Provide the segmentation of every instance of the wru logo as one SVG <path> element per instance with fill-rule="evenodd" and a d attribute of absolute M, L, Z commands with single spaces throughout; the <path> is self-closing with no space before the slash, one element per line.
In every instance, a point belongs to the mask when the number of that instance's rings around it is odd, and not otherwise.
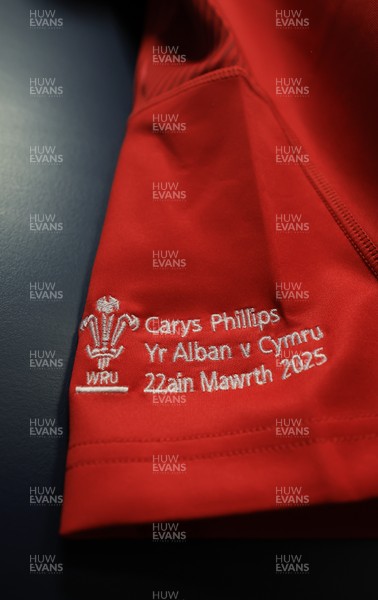
<path fill-rule="evenodd" d="M 117 319 L 115 313 L 119 311 L 119 301 L 115 298 L 111 296 L 107 297 L 105 296 L 97 300 L 96 309 L 100 314 L 98 317 L 92 314 L 84 318 L 80 325 L 80 331 L 89 327 L 94 343 L 93 348 L 89 344 L 85 347 L 90 358 L 98 360 L 98 368 L 102 370 L 106 369 L 109 365 L 110 360 L 118 357 L 124 351 L 124 346 L 121 345 L 117 346 L 119 340 L 128 324 L 132 331 L 136 331 L 139 328 L 140 322 L 136 315 L 122 314 Z"/>

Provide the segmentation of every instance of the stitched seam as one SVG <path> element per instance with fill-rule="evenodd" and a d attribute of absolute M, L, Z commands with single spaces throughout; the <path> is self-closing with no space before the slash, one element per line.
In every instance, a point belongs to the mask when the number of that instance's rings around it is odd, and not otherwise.
<path fill-rule="evenodd" d="M 375 248 L 366 249 L 367 253 L 372 255 L 371 257 L 365 256 L 353 237 L 344 224 L 330 204 L 325 199 L 321 191 L 305 170 L 306 176 L 315 189 L 317 193 L 326 206 L 338 225 L 353 247 L 363 261 L 372 272 L 378 279 L 378 273 L 374 266 L 373 259 L 375 260 L 376 251 Z M 356 227 L 352 222 L 351 228 L 356 229 L 357 227 L 362 230 L 360 234 L 356 231 L 355 234 L 357 237 L 362 234 L 369 240 L 369 236 L 356 223 Z M 363 242 L 359 240 L 361 245 L 367 247 L 369 241 Z M 316 172 L 313 176 L 317 177 Z M 350 218 L 354 220 L 354 217 Z"/>
<path fill-rule="evenodd" d="M 182 84 L 170 92 L 164 93 L 154 98 L 146 103 L 136 111 L 131 113 L 129 118 L 129 122 L 146 110 L 166 100 L 169 100 L 181 94 L 190 89 L 204 85 L 207 83 L 224 79 L 235 78 L 241 76 L 246 79 L 246 82 L 249 86 L 252 85 L 248 78 L 248 73 L 243 67 L 235 66 L 230 67 L 225 67 L 203 75 L 199 76 L 193 80 Z"/>
<path fill-rule="evenodd" d="M 239 54 L 235 45 L 235 41 L 231 31 L 226 28 L 223 21 L 207 0 L 195 0 L 191 3 L 196 16 L 202 16 L 206 22 L 210 21 L 212 24 L 210 35 L 217 41 L 210 54 L 206 59 L 187 63 L 183 69 L 168 69 L 166 73 L 160 78 L 155 78 L 152 72 L 156 72 L 156 67 L 150 67 L 149 72 L 151 80 L 148 86 L 148 98 L 145 100 L 151 100 L 163 93 L 171 91 L 183 83 L 191 81 L 201 75 L 217 70 L 217 64 L 223 68 L 236 65 Z M 148 45 L 143 44 L 141 50 L 137 66 L 138 74 L 143 63 L 143 57 L 147 59 Z"/>
<path fill-rule="evenodd" d="M 378 252 L 378 248 L 350 211 L 344 204 L 325 177 L 313 164 L 308 165 L 301 163 L 300 167 L 311 186 L 319 197 L 351 245 L 375 277 L 378 278 L 378 273 L 375 267 L 375 263 Z M 293 144 L 297 143 L 302 145 L 298 138 L 285 121 L 272 98 L 265 93 L 258 93 L 262 100 L 267 104 L 288 141 Z"/>
<path fill-rule="evenodd" d="M 282 450 L 288 450 L 295 449 L 299 447 L 308 446 L 325 443 L 343 443 L 356 442 L 368 439 L 374 439 L 378 438 L 378 434 L 374 433 L 357 436 L 343 436 L 324 438 L 316 438 L 309 440 L 302 440 L 295 443 L 287 444 L 262 446 L 260 447 L 224 452 L 217 452 L 187 456 L 181 456 L 182 460 L 192 461 L 199 460 L 205 460 L 217 458 L 221 458 L 267 452 L 278 452 Z M 78 467 L 95 466 L 103 464 L 112 464 L 145 463 L 151 462 L 151 457 L 139 458 L 132 458 L 98 459 L 90 461 L 79 461 L 71 465 L 67 465 L 66 470 L 71 470 Z"/>
<path fill-rule="evenodd" d="M 322 173 L 317 170 L 314 165 L 306 165 L 302 163 L 300 166 L 308 180 L 310 184 L 314 189 L 346 237 L 365 264 L 377 279 L 378 273 L 374 265 L 378 252 L 378 248 L 350 211 L 344 206 L 341 200 L 331 186 Z M 251 81 L 252 73 L 249 78 L 247 74 L 247 81 L 249 85 L 266 103 L 270 108 L 285 135 L 290 142 L 298 139 L 296 135 L 292 132 L 282 116 L 274 100 L 256 83 Z M 244 52 L 240 46 L 232 26 L 215 0 L 209 0 L 215 12 L 222 21 L 227 24 L 228 28 L 235 40 L 236 47 L 238 47 L 241 58 L 245 60 Z M 370 248 L 365 256 L 360 246 L 366 246 L 370 243 Z M 357 237 L 359 243 L 354 239 L 353 235 Z M 349 231 L 346 225 L 350 227 L 351 231 Z"/>
<path fill-rule="evenodd" d="M 154 443 L 175 442 L 196 440 L 228 437 L 249 434 L 254 434 L 266 431 L 271 431 L 275 429 L 276 425 L 246 429 L 217 433 L 207 433 L 190 436 L 159 438 L 147 438 L 143 439 L 133 438 L 114 438 L 106 440 L 97 440 L 77 443 L 69 446 L 69 450 L 79 447 L 93 445 L 104 445 L 112 443 Z M 351 421 L 357 419 L 368 419 L 378 417 L 378 413 L 365 413 L 360 415 L 353 415 L 342 417 L 327 417 L 303 419 L 304 423 L 315 423 L 338 422 Z M 282 417 L 285 418 L 294 418 L 292 417 Z"/>
<path fill-rule="evenodd" d="M 377 279 L 378 273 L 374 264 L 378 253 L 378 249 L 369 236 L 342 201 L 325 177 L 313 164 L 308 165 L 301 163 L 300 167 L 311 186 L 319 197 L 331 215 L 334 220 L 365 264 Z M 272 112 L 278 124 L 289 142 L 303 145 L 298 138 L 285 121 L 272 98 L 265 93 L 258 93 L 260 98 L 265 102 Z M 364 254 L 363 249 L 365 249 L 367 256 Z M 358 238 L 358 244 L 354 237 Z"/>

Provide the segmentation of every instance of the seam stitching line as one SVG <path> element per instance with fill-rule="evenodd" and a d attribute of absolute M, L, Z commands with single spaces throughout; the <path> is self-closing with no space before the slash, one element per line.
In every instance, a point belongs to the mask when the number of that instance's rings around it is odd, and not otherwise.
<path fill-rule="evenodd" d="M 281 450 L 291 450 L 300 447 L 308 446 L 325 443 L 343 443 L 356 442 L 368 439 L 374 439 L 378 438 L 378 434 L 374 433 L 357 436 L 344 436 L 324 438 L 315 438 L 311 440 L 303 440 L 299 442 L 288 444 L 264 446 L 242 450 L 238 450 L 226 452 L 218 452 L 188 456 L 181 456 L 182 460 L 192 461 L 199 460 L 204 460 L 229 457 L 243 455 L 268 452 L 278 452 Z M 140 458 L 133 458 L 101 459 L 89 461 L 79 461 L 71 465 L 67 465 L 66 470 L 71 470 L 79 467 L 94 466 L 106 464 L 150 463 L 152 457 Z"/>
<path fill-rule="evenodd" d="M 77 447 L 92 445 L 100 445 L 114 443 L 154 443 L 175 442 L 197 440 L 202 439 L 221 438 L 225 437 L 249 434 L 254 434 L 266 431 L 272 431 L 277 426 L 273 425 L 271 426 L 264 426 L 253 428 L 236 430 L 218 433 L 208 433 L 172 438 L 152 438 L 148 439 L 122 438 L 112 438 L 108 440 L 97 440 L 77 443 L 69 446 L 69 451 Z M 344 417 L 334 417 L 314 418 L 304 419 L 304 423 L 318 423 L 341 422 L 350 420 L 375 418 L 378 417 L 377 413 L 365 414 L 358 415 L 351 415 Z M 286 419 L 291 417 L 282 417 Z"/>

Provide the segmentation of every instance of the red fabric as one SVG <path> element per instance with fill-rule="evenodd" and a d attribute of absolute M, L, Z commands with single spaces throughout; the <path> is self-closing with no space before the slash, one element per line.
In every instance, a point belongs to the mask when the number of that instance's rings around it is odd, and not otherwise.
<path fill-rule="evenodd" d="M 285 30 L 275 26 L 276 3 L 269 0 L 189 0 L 180 2 L 152 1 L 136 73 L 135 104 L 119 160 L 83 317 L 102 318 L 96 302 L 117 299 L 112 328 L 120 315 L 131 315 L 114 348 L 125 347 L 104 369 L 85 349 L 95 345 L 88 320 L 80 332 L 70 391 L 70 432 L 61 533 L 81 534 L 101 528 L 148 522 L 200 518 L 284 508 L 276 488 L 298 488 L 311 504 L 354 501 L 377 496 L 377 407 L 376 286 L 377 267 L 374 150 L 375 139 L 371 127 L 375 115 L 373 35 L 378 21 L 371 2 L 308 0 L 300 6 L 311 27 Z M 163 405 L 145 390 L 151 372 L 177 379 L 177 372 L 193 379 L 194 391 L 184 393 L 184 404 Z M 272 339 L 318 327 L 323 335 L 316 339 L 311 335 L 287 348 L 312 366 L 301 371 L 299 358 L 289 365 L 289 377 L 271 350 Z M 243 388 L 207 392 L 199 384 L 214 371 L 226 376 L 249 372 L 261 369 Z M 204 347 L 226 345 L 224 360 L 171 360 L 181 341 L 189 354 L 189 343 Z M 211 330 L 211 315 L 231 315 L 253 307 L 261 325 L 225 329 L 221 322 Z M 284 97 L 276 95 L 276 77 L 301 77 L 310 92 L 306 97 Z M 152 201 L 152 183 L 161 181 L 178 182 L 187 199 L 176 201 Z M 154 316 L 160 319 L 192 321 L 188 335 L 183 324 L 175 334 L 150 334 L 145 321 Z M 88 386 L 87 373 L 113 372 L 113 382 L 97 381 L 96 386 L 113 386 L 129 387 L 127 392 L 77 392 L 77 388 Z M 187 60 L 181 64 L 153 64 L 152 46 L 177 45 Z M 186 131 L 161 134 L 152 130 L 153 114 L 177 114 Z M 276 147 L 299 145 L 310 161 L 291 165 L 276 163 Z M 298 419 L 309 434 L 283 438 L 277 434 L 277 419 Z M 184 472 L 168 473 L 153 472 L 153 456 L 177 456 Z M 297 281 L 308 294 L 302 301 L 278 294 L 276 284 Z M 182 268 L 160 268 L 159 257 L 153 269 L 153 252 L 177 251 Z M 162 362 L 151 362 L 145 344 L 167 348 Z M 293 215 L 300 215 L 301 231 L 283 231 L 286 217 L 293 224 Z M 240 345 L 250 343 L 250 357 L 244 357 Z M 263 366 L 273 374 L 263 385 Z M 288 10 L 292 3 L 284 2 L 279 7 Z"/>

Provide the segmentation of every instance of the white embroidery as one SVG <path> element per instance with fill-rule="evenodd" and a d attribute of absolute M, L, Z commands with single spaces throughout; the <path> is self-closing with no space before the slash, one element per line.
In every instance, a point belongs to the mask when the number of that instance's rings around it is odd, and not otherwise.
<path fill-rule="evenodd" d="M 197 340 L 193 342 L 187 342 L 185 345 L 182 341 L 178 343 L 174 352 L 172 360 L 173 363 L 179 360 L 182 360 L 186 362 L 194 362 L 192 361 L 204 362 L 205 360 L 220 361 L 231 359 L 233 355 L 231 347 L 227 344 L 223 344 L 218 346 L 213 345 L 209 346 L 201 346 Z"/>
<path fill-rule="evenodd" d="M 296 331 L 278 338 L 275 340 L 270 336 L 261 337 L 258 343 L 259 348 L 262 353 L 267 354 L 274 353 L 276 357 L 280 356 L 281 350 L 288 347 L 309 342 L 308 337 L 313 340 L 318 341 L 324 337 L 321 327 L 317 326 L 310 329 L 304 329 L 298 332 Z"/>
<path fill-rule="evenodd" d="M 97 301 L 96 305 L 97 311 L 101 313 L 101 334 L 99 328 L 99 321 L 98 317 L 92 314 L 84 318 L 79 328 L 83 330 L 88 327 L 91 332 L 94 344 L 92 349 L 88 343 L 86 350 L 89 357 L 98 360 L 98 368 L 102 370 L 106 369 L 109 365 L 110 360 L 118 357 L 124 351 L 124 346 L 115 347 L 117 343 L 128 323 L 132 331 L 139 329 L 139 319 L 134 315 L 130 315 L 126 313 L 118 317 L 112 336 L 111 334 L 115 315 L 113 313 L 119 310 L 119 301 L 110 295 L 108 299 L 105 295 Z"/>
<path fill-rule="evenodd" d="M 127 325 L 128 325 L 133 332 L 139 328 L 140 322 L 136 316 L 125 313 L 121 315 L 117 318 L 114 313 L 119 311 L 120 303 L 116 298 L 103 296 L 97 300 L 96 305 L 99 316 L 91 314 L 84 318 L 80 325 L 80 330 L 84 330 L 89 327 L 93 341 L 93 348 L 88 344 L 86 347 L 86 352 L 91 359 L 96 359 L 99 371 L 95 371 L 87 372 L 87 385 L 79 385 L 75 388 L 77 393 L 128 393 L 128 386 L 115 385 L 118 381 L 118 371 L 106 371 L 111 360 L 116 358 L 124 351 L 124 345 L 117 345 Z"/>
<path fill-rule="evenodd" d="M 205 392 L 210 392 L 222 390 L 229 390 L 242 389 L 246 387 L 251 387 L 253 383 L 259 385 L 263 385 L 273 382 L 273 375 L 271 370 L 266 368 L 264 365 L 261 365 L 250 372 L 240 373 L 236 373 L 229 375 L 221 374 L 213 370 L 211 374 L 201 371 L 200 376 L 201 390 Z"/>
<path fill-rule="evenodd" d="M 156 394 L 182 393 L 193 392 L 194 390 L 194 381 L 192 377 L 183 377 L 183 373 L 178 372 L 175 377 L 168 377 L 163 373 L 151 373 L 145 373 L 145 377 L 149 380 L 147 385 L 144 389 L 144 392 Z"/>
<path fill-rule="evenodd" d="M 168 372 L 149 372 L 144 374 L 146 379 L 144 393 L 155 395 L 180 394 L 184 395 L 199 391 L 208 393 L 229 391 L 262 386 L 273 383 L 278 375 L 282 381 L 327 363 L 328 359 L 321 346 L 313 349 L 313 343 L 323 339 L 325 334 L 319 325 L 279 335 L 268 335 L 268 331 L 282 320 L 276 308 L 258 311 L 253 308 L 243 308 L 235 310 L 229 308 L 227 312 L 209 314 L 206 318 L 161 318 L 157 316 L 145 316 L 142 321 L 141 346 L 151 369 L 155 366 L 168 367 Z M 127 325 L 134 332 L 140 327 L 139 317 L 125 313 L 117 317 L 116 313 L 120 308 L 120 302 L 112 296 L 104 296 L 96 301 L 98 315 L 90 314 L 84 318 L 80 326 L 81 330 L 89 329 L 94 344 L 85 346 L 89 358 L 97 360 L 98 370 L 86 371 L 86 380 L 76 387 L 76 393 L 128 393 L 128 387 L 124 385 L 118 371 L 107 369 L 111 360 L 120 357 L 125 347 L 119 343 Z M 189 364 L 194 367 L 201 365 L 203 370 L 192 369 L 189 376 L 184 372 L 170 373 L 169 365 L 185 368 Z M 189 339 L 195 334 L 206 330 L 206 344 L 201 341 Z M 229 334 L 235 330 L 236 336 L 227 335 L 228 343 L 219 343 L 224 334 Z M 232 365 L 237 359 L 245 364 L 240 371 Z M 258 363 L 262 353 L 269 362 L 267 366 Z M 209 370 L 210 363 L 218 363 L 220 370 Z M 215 333 L 217 344 L 207 344 Z M 157 342 L 156 338 L 166 341 L 166 347 Z M 302 351 L 302 344 L 312 346 Z M 231 369 L 222 369 L 227 363 Z M 181 342 L 176 339 L 188 338 Z M 275 361 L 276 370 L 269 368 L 274 366 Z M 151 337 L 145 342 L 146 335 Z"/>
<path fill-rule="evenodd" d="M 76 392 L 79 393 L 128 393 L 128 386 L 76 386 Z"/>
<path fill-rule="evenodd" d="M 245 343 L 247 344 L 240 343 L 239 346 L 241 350 L 242 354 L 244 358 L 249 358 L 251 351 L 251 344 L 249 343 Z"/>

